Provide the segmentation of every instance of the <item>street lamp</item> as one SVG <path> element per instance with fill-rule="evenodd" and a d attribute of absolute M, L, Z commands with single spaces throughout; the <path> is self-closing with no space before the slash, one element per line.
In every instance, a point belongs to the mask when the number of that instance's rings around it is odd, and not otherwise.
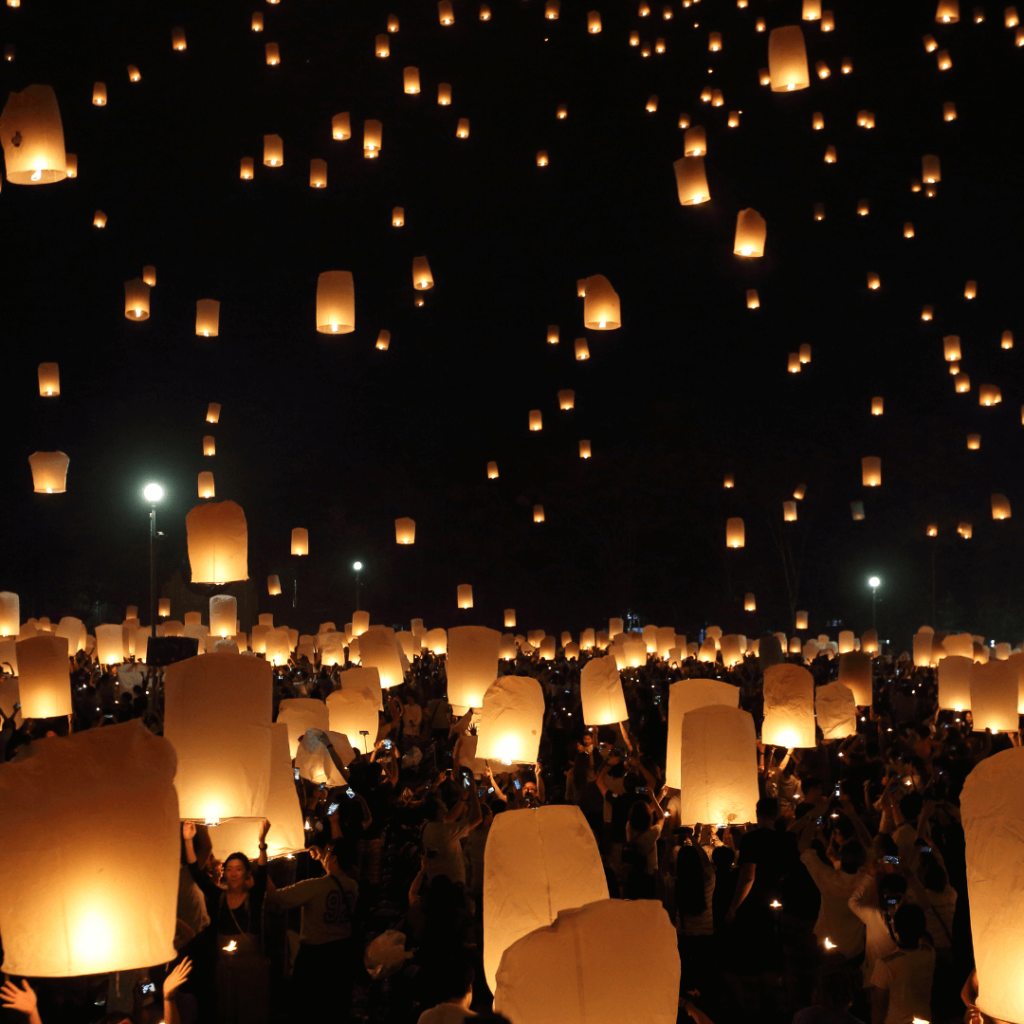
<path fill-rule="evenodd" d="M 876 611 L 876 603 L 877 590 L 881 582 L 880 577 L 873 576 L 868 579 L 868 584 L 871 588 L 872 594 L 872 628 L 877 634 Z"/>
<path fill-rule="evenodd" d="M 164 498 L 164 490 L 161 485 L 151 482 L 146 485 L 143 490 L 143 496 L 150 506 L 149 516 L 150 530 L 150 614 L 149 623 L 152 631 L 151 635 L 155 637 L 156 633 L 156 606 L 155 571 L 156 505 Z"/>
<path fill-rule="evenodd" d="M 363 567 L 363 563 L 360 561 L 355 561 L 352 567 L 355 573 L 356 583 L 356 601 L 355 610 L 360 611 L 360 573 Z"/>

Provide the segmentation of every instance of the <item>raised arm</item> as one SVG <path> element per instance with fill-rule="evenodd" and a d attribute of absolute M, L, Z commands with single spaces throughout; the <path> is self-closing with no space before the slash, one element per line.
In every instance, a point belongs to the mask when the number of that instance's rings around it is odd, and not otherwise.
<path fill-rule="evenodd" d="M 163 984 L 163 1006 L 164 1024 L 180 1024 L 180 1019 L 177 1007 L 177 991 L 187 978 L 191 970 L 192 964 L 190 959 L 186 957 L 169 972 Z"/>
<path fill-rule="evenodd" d="M 43 1024 L 38 1011 L 36 994 L 29 984 L 27 979 L 23 979 L 21 989 L 9 980 L 0 989 L 0 1000 L 5 1008 L 17 1011 L 25 1015 L 27 1019 L 27 1024 Z"/>

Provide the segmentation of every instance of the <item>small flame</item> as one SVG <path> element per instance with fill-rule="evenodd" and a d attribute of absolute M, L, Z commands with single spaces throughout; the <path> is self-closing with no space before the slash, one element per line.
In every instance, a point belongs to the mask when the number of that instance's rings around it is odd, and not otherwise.
<path fill-rule="evenodd" d="M 773 909 L 782 909 L 782 903 L 776 899 L 771 902 L 770 907 Z"/>
<path fill-rule="evenodd" d="M 824 941 L 824 946 L 826 950 L 831 950 L 837 948 L 836 944 L 834 944 L 827 936 Z"/>
<path fill-rule="evenodd" d="M 41 169 L 37 169 L 31 176 L 31 181 L 37 181 L 41 180 L 42 173 Z"/>
<path fill-rule="evenodd" d="M 237 950 L 237 943 L 235 940 L 231 940 L 226 946 L 222 947 L 225 952 L 232 953 Z"/>

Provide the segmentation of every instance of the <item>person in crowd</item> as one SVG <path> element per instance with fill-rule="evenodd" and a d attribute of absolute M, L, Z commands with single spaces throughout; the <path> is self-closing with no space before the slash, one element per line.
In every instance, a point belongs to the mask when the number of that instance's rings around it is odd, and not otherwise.
<path fill-rule="evenodd" d="M 930 1001 L 935 961 L 935 954 L 927 939 L 925 914 L 921 907 L 905 902 L 893 915 L 892 921 L 897 950 L 876 961 L 871 979 L 874 990 L 872 1006 L 872 1024 L 904 1024 L 915 1019 L 931 1021 L 932 1017 Z"/>

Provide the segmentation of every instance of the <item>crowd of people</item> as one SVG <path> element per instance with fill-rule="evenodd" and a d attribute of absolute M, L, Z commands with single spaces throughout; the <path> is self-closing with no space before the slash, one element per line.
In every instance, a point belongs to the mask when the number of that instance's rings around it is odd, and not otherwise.
<path fill-rule="evenodd" d="M 630 718 L 614 726 L 586 727 L 580 709 L 580 670 L 593 652 L 547 661 L 527 652 L 501 664 L 501 673 L 531 675 L 543 685 L 546 708 L 537 764 L 491 767 L 475 777 L 464 763 L 472 715 L 456 716 L 446 699 L 445 659 L 423 652 L 401 686 L 386 692 L 377 740 L 345 766 L 322 734 L 347 784 L 332 788 L 295 779 L 306 827 L 307 853 L 268 861 L 265 822 L 255 863 L 239 852 L 217 861 L 205 826 L 183 823 L 177 931 L 178 961 L 107 979 L 7 979 L 0 1002 L 36 1024 L 103 1019 L 110 1024 L 243 1024 L 320 1019 L 398 1024 L 457 1024 L 465 1019 L 498 1022 L 482 967 L 483 867 L 488 834 L 496 816 L 517 809 L 571 802 L 584 814 L 601 854 L 610 898 L 659 900 L 676 928 L 682 968 L 678 1018 L 704 1024 L 792 1021 L 796 1024 L 935 1024 L 964 1019 L 979 1022 L 967 901 L 965 849 L 957 798 L 974 765 L 1020 737 L 972 732 L 970 715 L 937 710 L 936 676 L 904 656 L 874 659 L 874 705 L 860 710 L 857 735 L 793 751 L 759 744 L 757 821 L 741 827 L 679 821 L 679 793 L 664 785 L 669 685 L 680 679 L 712 676 L 733 683 L 759 730 L 763 712 L 762 673 L 756 656 L 731 669 L 690 659 L 675 668 L 653 656 L 645 667 L 621 672 Z M 162 728 L 161 671 L 101 668 L 79 653 L 72 667 L 75 731 L 140 717 L 157 734 Z M 274 714 L 283 698 L 324 698 L 345 684 L 346 670 L 299 659 L 274 673 Z M 0 731 L 0 756 L 9 761 L 44 736 L 67 731 L 68 722 L 20 722 L 8 707 Z M 620 983 L 635 993 L 638 1021 L 643 1019 L 645 978 L 624 974 Z M 822 655 L 809 666 L 818 684 L 835 678 L 836 662 Z"/>

